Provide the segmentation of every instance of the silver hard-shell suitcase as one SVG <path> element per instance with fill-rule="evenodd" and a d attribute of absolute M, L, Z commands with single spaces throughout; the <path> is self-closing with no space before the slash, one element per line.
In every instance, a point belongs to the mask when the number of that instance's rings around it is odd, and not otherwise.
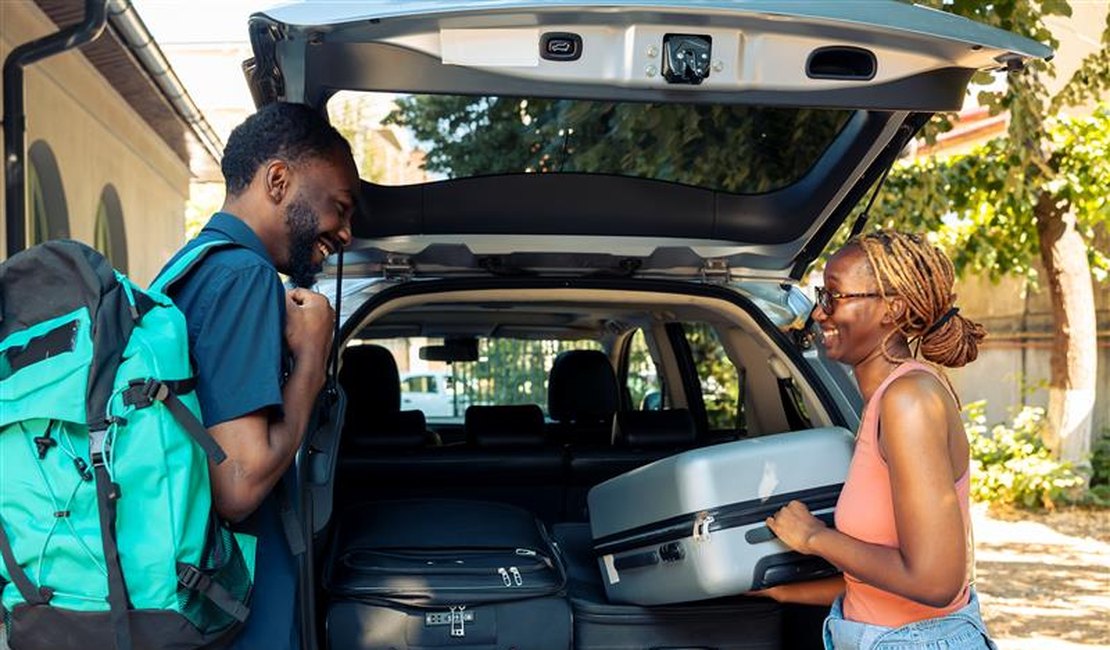
<path fill-rule="evenodd" d="M 836 569 L 822 559 L 793 552 L 774 537 L 764 523 L 765 519 L 791 500 L 799 500 L 828 523 L 847 474 L 854 442 L 851 432 L 839 427 L 823 427 L 767 436 L 704 447 L 656 461 L 593 487 L 588 495 L 591 532 L 609 600 L 644 605 L 685 602 L 737 594 L 788 582 L 818 578 L 836 573 Z"/>

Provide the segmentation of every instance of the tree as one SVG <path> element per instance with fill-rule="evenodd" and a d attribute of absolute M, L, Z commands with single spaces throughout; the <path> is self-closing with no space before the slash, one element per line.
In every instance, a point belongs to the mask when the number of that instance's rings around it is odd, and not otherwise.
<path fill-rule="evenodd" d="M 618 173 L 709 187 L 740 193 L 761 193 L 782 187 L 811 167 L 851 114 L 847 111 L 782 109 L 768 107 L 578 101 L 511 97 L 411 96 L 400 99 L 397 108 L 385 120 L 408 128 L 427 150 L 426 169 L 461 178 L 494 173 L 565 172 Z"/>
<path fill-rule="evenodd" d="M 1091 449 L 1091 430 L 1097 374 L 1096 321 L 1091 274 L 1105 278 L 1108 259 L 1090 245 L 1099 229 L 1110 223 L 1110 207 L 1107 203 L 1110 109 L 1102 107 L 1089 119 L 1060 120 L 1049 117 L 1063 105 L 1099 97 L 1110 85 L 1110 14 L 1101 50 L 1087 58 L 1061 93 L 1050 97 L 1043 79 L 1054 74 L 1051 64 L 1034 60 L 1023 74 L 1011 76 L 1005 91 L 982 90 L 978 99 L 995 113 L 1010 111 L 1009 132 L 968 154 L 944 160 L 931 159 L 895 168 L 874 206 L 881 225 L 935 231 L 951 253 L 959 271 L 986 271 L 991 274 L 1018 273 L 1036 279 L 1033 261 L 1040 260 L 1053 308 L 1054 325 L 1046 441 L 1058 458 L 1084 464 Z M 1058 46 L 1043 20 L 1050 15 L 1071 16 L 1071 6 L 1063 0 L 1002 0 L 988 3 L 959 0 L 952 3 L 932 2 L 947 10 Z M 952 125 L 948 115 L 940 117 L 927 132 L 928 138 Z"/>

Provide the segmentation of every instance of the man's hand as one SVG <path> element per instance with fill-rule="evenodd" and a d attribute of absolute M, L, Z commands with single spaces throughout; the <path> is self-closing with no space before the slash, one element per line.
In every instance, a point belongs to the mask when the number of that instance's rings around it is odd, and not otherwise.
<path fill-rule="evenodd" d="M 812 515 L 803 503 L 796 501 L 791 501 L 773 516 L 768 518 L 765 523 L 780 540 L 789 547 L 804 554 L 814 554 L 811 546 L 812 538 L 827 528 L 824 522 Z"/>
<path fill-rule="evenodd" d="M 325 357 L 333 334 L 335 313 L 326 297 L 321 294 L 302 288 L 294 288 L 286 292 L 286 318 L 285 337 L 291 351 L 298 361 L 305 357 Z"/>
<path fill-rule="evenodd" d="M 326 297 L 321 294 L 301 288 L 297 288 L 286 291 L 286 315 L 285 338 L 294 359 L 294 372 L 308 372 L 317 392 L 322 387 L 326 377 L 326 367 L 327 355 L 333 335 L 335 313 Z"/>

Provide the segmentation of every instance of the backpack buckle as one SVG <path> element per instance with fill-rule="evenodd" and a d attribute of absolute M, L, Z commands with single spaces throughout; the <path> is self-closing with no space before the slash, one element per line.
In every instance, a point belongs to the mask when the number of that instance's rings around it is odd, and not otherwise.
<path fill-rule="evenodd" d="M 179 584 L 186 589 L 192 591 L 204 591 L 210 579 L 196 567 L 192 565 L 182 563 L 178 565 L 178 569 L 177 576 Z"/>
<path fill-rule="evenodd" d="M 139 409 L 149 407 L 156 401 L 164 401 L 169 395 L 169 387 L 163 382 L 153 378 L 132 380 L 129 384 L 129 388 L 124 391 L 123 395 L 124 403 Z"/>

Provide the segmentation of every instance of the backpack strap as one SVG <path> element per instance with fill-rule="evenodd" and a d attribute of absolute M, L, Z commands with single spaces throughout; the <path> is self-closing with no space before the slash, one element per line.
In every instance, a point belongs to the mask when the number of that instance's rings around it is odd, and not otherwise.
<path fill-rule="evenodd" d="M 176 568 L 179 584 L 185 588 L 203 595 L 216 606 L 226 613 L 242 623 L 246 621 L 250 611 L 246 605 L 238 600 L 225 588 L 201 571 L 194 565 L 178 562 Z"/>
<path fill-rule="evenodd" d="M 150 285 L 149 289 L 155 291 L 166 294 L 170 288 L 186 277 L 209 253 L 219 249 L 243 246 L 239 243 L 229 240 L 213 240 L 196 246 L 180 256 L 173 264 L 163 270 Z"/>
<path fill-rule="evenodd" d="M 115 650 L 132 650 L 132 644 L 129 619 L 129 612 L 133 609 L 129 596 L 120 561 L 116 529 L 117 503 L 121 495 L 120 485 L 112 480 L 107 470 L 104 455 L 104 441 L 105 431 L 90 431 L 90 448 L 94 473 L 102 543 L 107 570 L 109 611 L 115 640 Z"/>
<path fill-rule="evenodd" d="M 139 409 L 148 407 L 157 402 L 162 402 L 176 421 L 195 441 L 215 464 L 220 464 L 227 458 L 225 453 L 203 424 L 180 400 L 177 396 L 194 391 L 197 383 L 195 378 L 180 380 L 163 380 L 152 378 L 132 380 L 122 395 L 125 404 Z"/>
<path fill-rule="evenodd" d="M 47 604 L 54 593 L 46 587 L 35 588 L 23 568 L 16 562 L 8 536 L 2 522 L 0 522 L 0 554 L 11 578 L 21 596 L 28 604 L 35 605 Z"/>

